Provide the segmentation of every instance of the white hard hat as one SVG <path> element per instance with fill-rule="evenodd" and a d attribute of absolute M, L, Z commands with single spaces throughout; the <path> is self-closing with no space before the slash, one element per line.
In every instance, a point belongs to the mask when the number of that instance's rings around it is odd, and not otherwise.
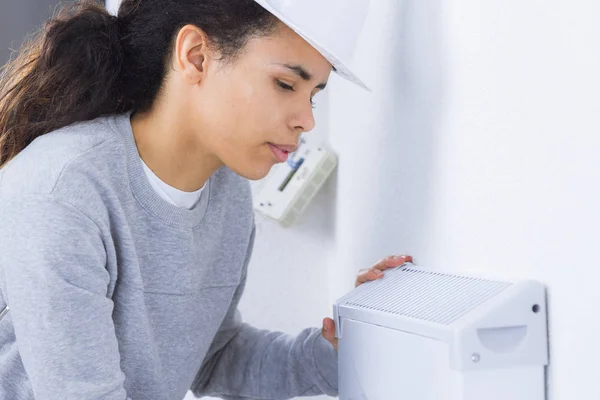
<path fill-rule="evenodd" d="M 339 75 L 369 91 L 369 88 L 349 69 L 347 62 L 351 60 L 369 9 L 369 0 L 254 0 L 259 4 L 298 34 L 310 44 L 325 58 L 331 63 Z"/>

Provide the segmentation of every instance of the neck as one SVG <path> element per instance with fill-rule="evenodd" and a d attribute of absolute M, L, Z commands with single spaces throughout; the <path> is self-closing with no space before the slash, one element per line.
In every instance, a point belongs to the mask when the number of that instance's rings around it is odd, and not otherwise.
<path fill-rule="evenodd" d="M 135 113 L 131 119 L 132 128 L 137 148 L 142 159 L 151 170 L 165 183 L 180 190 L 190 192 L 200 189 L 207 181 L 223 164 L 202 145 L 197 134 L 185 126 L 186 117 L 175 110 L 167 111 L 152 110 L 144 114 Z"/>

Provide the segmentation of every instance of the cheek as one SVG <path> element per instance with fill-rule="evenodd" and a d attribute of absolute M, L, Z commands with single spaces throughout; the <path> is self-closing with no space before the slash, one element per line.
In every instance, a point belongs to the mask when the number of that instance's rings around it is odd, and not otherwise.
<path fill-rule="evenodd" d="M 276 161 L 266 142 L 282 140 L 286 135 L 282 121 L 282 110 L 284 106 L 278 92 L 259 79 L 251 79 L 244 77 L 237 79 L 230 76 L 228 80 L 215 85 L 212 94 L 210 103 L 202 110 L 202 104 L 198 105 L 200 112 L 207 120 L 207 127 L 210 132 L 210 147 L 223 163 L 237 173 L 250 179 L 260 179 L 266 176 Z"/>
<path fill-rule="evenodd" d="M 268 148 L 265 144 L 270 136 L 265 125 L 265 119 L 269 114 L 263 110 L 263 103 L 255 100 L 257 91 L 253 88 L 241 85 L 233 90 L 219 93 L 217 98 L 220 104 L 216 107 L 211 107 L 211 115 L 206 115 L 210 120 L 211 146 L 222 162 L 237 173 L 251 179 L 260 179 L 268 172 L 272 165 Z"/>
<path fill-rule="evenodd" d="M 231 152 L 242 139 L 244 122 L 248 119 L 246 115 L 248 107 L 247 97 L 240 93 L 239 89 L 226 83 L 212 88 L 213 90 L 203 93 L 203 100 L 197 103 L 197 110 L 202 120 L 200 123 L 204 131 L 202 134 L 210 141 L 206 144 L 218 153 L 226 152 L 227 153 Z"/>
<path fill-rule="evenodd" d="M 231 132 L 232 136 L 231 139 L 235 140 L 239 145 L 256 148 L 262 146 L 267 142 L 277 140 L 281 134 L 278 121 L 280 120 L 280 116 L 279 107 L 277 103 L 276 94 L 269 94 L 262 85 L 255 85 L 248 83 L 239 84 L 238 90 L 232 98 L 227 108 L 232 112 L 226 117 L 230 119 L 229 124 L 233 125 Z"/>

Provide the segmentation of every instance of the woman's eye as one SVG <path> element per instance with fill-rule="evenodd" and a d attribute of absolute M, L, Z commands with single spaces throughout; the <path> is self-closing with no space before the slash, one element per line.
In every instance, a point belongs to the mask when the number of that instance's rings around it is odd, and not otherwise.
<path fill-rule="evenodd" d="M 277 80 L 277 83 L 282 89 L 292 91 L 294 90 L 293 87 L 281 81 Z"/>
<path fill-rule="evenodd" d="M 277 85 L 281 88 L 288 91 L 294 91 L 294 89 L 292 86 L 285 83 L 283 81 L 277 80 Z M 314 109 L 316 105 L 311 98 L 310 101 L 311 106 L 312 106 Z"/>

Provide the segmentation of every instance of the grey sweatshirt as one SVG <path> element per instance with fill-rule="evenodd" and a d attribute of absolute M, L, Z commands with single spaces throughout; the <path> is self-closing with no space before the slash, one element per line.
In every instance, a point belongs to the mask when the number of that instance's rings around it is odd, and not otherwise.
<path fill-rule="evenodd" d="M 147 180 L 136 148 L 128 113 L 75 124 L 40 137 L 0 171 L 0 313 L 8 307 L 0 321 L 0 400 L 76 400 L 96 399 L 169 400 L 182 399 L 189 389 L 197 396 L 209 395 L 226 399 L 285 399 L 302 395 L 337 394 L 337 353 L 316 328 L 308 328 L 297 336 L 257 329 L 242 322 L 237 306 L 243 291 L 254 238 L 254 224 L 249 182 L 223 167 L 211 177 L 197 206 L 191 210 L 176 207 L 162 200 Z"/>

